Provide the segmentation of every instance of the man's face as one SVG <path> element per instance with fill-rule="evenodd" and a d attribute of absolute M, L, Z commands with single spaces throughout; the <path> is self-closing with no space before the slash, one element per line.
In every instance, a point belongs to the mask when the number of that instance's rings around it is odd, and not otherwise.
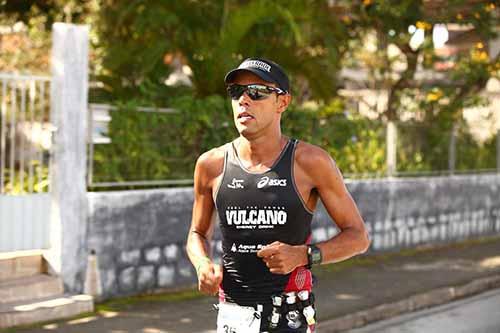
<path fill-rule="evenodd" d="M 285 110 L 289 102 L 290 96 L 277 95 L 274 93 L 267 98 L 260 100 L 253 100 L 245 93 L 237 100 L 232 100 L 232 106 L 235 125 L 239 133 L 246 137 L 253 137 L 263 132 L 271 126 L 279 126 L 280 117 L 281 113 Z M 276 84 L 265 81 L 254 74 L 250 72 L 243 71 L 237 74 L 232 83 L 243 85 L 254 84 L 259 84 L 276 87 Z"/>

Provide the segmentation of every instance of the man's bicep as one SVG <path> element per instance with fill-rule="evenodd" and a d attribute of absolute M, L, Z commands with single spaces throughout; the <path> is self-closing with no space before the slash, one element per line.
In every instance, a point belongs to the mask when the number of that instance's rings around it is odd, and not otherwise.
<path fill-rule="evenodd" d="M 190 231 L 198 233 L 204 237 L 208 237 L 211 229 L 212 220 L 212 216 L 214 212 L 214 205 L 212 195 L 211 181 L 208 170 L 208 163 L 202 156 L 198 160 L 195 167 L 194 178 L 194 197 L 191 226 Z"/>
<path fill-rule="evenodd" d="M 332 218 L 341 229 L 352 227 L 363 227 L 363 222 L 355 203 L 345 184 L 341 173 L 336 164 L 330 156 L 323 156 L 320 163 L 317 163 L 318 167 L 315 174 L 318 184 L 316 186 L 320 197 L 327 211 Z"/>
<path fill-rule="evenodd" d="M 197 233 L 206 238 L 210 236 L 212 229 L 213 220 L 214 208 L 213 200 L 211 194 L 204 193 L 206 194 L 195 195 L 193 206 L 192 218 L 190 231 Z"/>

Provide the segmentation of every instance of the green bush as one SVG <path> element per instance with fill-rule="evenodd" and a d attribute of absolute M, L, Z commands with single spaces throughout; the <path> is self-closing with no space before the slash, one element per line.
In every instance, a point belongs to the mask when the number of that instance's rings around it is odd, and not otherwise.
<path fill-rule="evenodd" d="M 441 121 L 419 123 L 411 122 L 402 123 L 398 125 L 398 171 L 407 172 L 432 171 L 447 171 L 449 167 L 449 154 L 452 126 L 452 120 L 448 121 Z M 462 171 L 484 169 L 492 169 L 496 168 L 496 137 L 494 136 L 482 143 L 476 141 L 470 133 L 466 123 L 463 119 L 457 123 L 455 150 L 456 150 L 455 171 Z"/>
<path fill-rule="evenodd" d="M 129 102 L 112 113 L 112 120 L 109 127 L 109 134 L 113 143 L 95 146 L 93 182 L 146 180 L 191 179 L 196 160 L 203 152 L 232 140 L 238 135 L 233 123 L 231 107 L 227 99 L 214 95 L 204 98 L 196 98 L 187 95 L 171 99 L 170 106 L 179 112 L 167 114 L 135 111 L 134 102 Z M 342 171 L 349 173 L 384 171 L 384 144 L 383 127 L 364 118 L 352 116 L 342 111 L 343 104 L 335 101 L 329 105 L 312 110 L 293 106 L 284 114 L 282 124 L 282 133 L 320 146 L 327 150 L 336 161 Z"/>
<path fill-rule="evenodd" d="M 191 178 L 197 157 L 203 152 L 232 138 L 236 133 L 231 124 L 230 110 L 224 99 L 219 96 L 212 96 L 202 99 L 196 99 L 189 96 L 183 96 L 171 100 L 171 107 L 179 111 L 172 113 L 137 112 L 133 101 L 121 106 L 117 111 L 113 111 L 108 134 L 112 141 L 112 144 L 95 145 L 93 182 L 147 180 L 184 179 Z"/>
<path fill-rule="evenodd" d="M 283 132 L 321 147 L 332 156 L 343 173 L 381 173 L 385 171 L 385 130 L 383 124 L 345 111 L 342 103 L 335 101 L 330 104 L 315 110 L 311 110 L 296 108 L 290 110 L 283 123 Z"/>
<path fill-rule="evenodd" d="M 33 160 L 29 162 L 32 166 L 26 166 L 25 167 L 22 174 L 19 168 L 15 169 L 14 177 L 11 179 L 11 169 L 7 168 L 3 169 L 4 175 L 3 193 L 12 195 L 16 195 L 32 193 L 46 193 L 49 189 L 49 170 L 47 165 L 43 165 L 37 160 Z M 31 181 L 30 178 L 30 168 L 31 167 Z"/>
<path fill-rule="evenodd" d="M 95 146 L 93 182 L 152 180 L 167 180 L 192 179 L 195 162 L 202 153 L 236 138 L 238 134 L 233 124 L 231 107 L 228 100 L 217 95 L 201 98 L 185 95 L 170 99 L 169 105 L 178 112 L 172 113 L 136 112 L 136 106 L 143 103 L 130 101 L 120 106 L 118 111 L 113 111 L 109 131 L 113 143 Z M 335 100 L 330 104 L 313 108 L 300 107 L 292 104 L 282 117 L 282 130 L 283 134 L 320 146 L 332 156 L 343 173 L 367 177 L 384 175 L 386 171 L 385 124 L 344 111 L 345 107 L 340 100 Z M 409 123 L 398 124 L 398 172 L 410 172 L 447 170 L 450 126 L 448 122 L 439 122 L 435 124 Z M 495 168 L 495 137 L 480 146 L 463 128 L 458 133 L 456 170 Z"/>

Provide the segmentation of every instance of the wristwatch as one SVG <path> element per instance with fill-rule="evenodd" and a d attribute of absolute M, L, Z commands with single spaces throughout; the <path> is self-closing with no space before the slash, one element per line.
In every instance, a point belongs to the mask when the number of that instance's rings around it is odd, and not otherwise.
<path fill-rule="evenodd" d="M 307 245 L 307 249 L 308 263 L 306 267 L 306 268 L 311 269 L 312 266 L 315 265 L 321 264 L 322 260 L 322 254 L 320 248 L 313 244 L 309 244 L 311 245 Z"/>

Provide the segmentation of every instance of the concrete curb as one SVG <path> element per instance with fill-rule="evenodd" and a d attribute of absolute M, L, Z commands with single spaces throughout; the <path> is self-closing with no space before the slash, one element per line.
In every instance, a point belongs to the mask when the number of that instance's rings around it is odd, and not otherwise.
<path fill-rule="evenodd" d="M 318 323 L 318 330 L 329 333 L 340 332 L 361 327 L 373 322 L 394 317 L 406 313 L 430 307 L 447 303 L 464 297 L 469 296 L 491 289 L 500 287 L 500 274 L 478 279 L 464 285 L 439 288 L 426 292 L 414 295 L 403 300 L 391 303 L 382 304 L 370 309 L 357 312 L 337 318 Z"/>

